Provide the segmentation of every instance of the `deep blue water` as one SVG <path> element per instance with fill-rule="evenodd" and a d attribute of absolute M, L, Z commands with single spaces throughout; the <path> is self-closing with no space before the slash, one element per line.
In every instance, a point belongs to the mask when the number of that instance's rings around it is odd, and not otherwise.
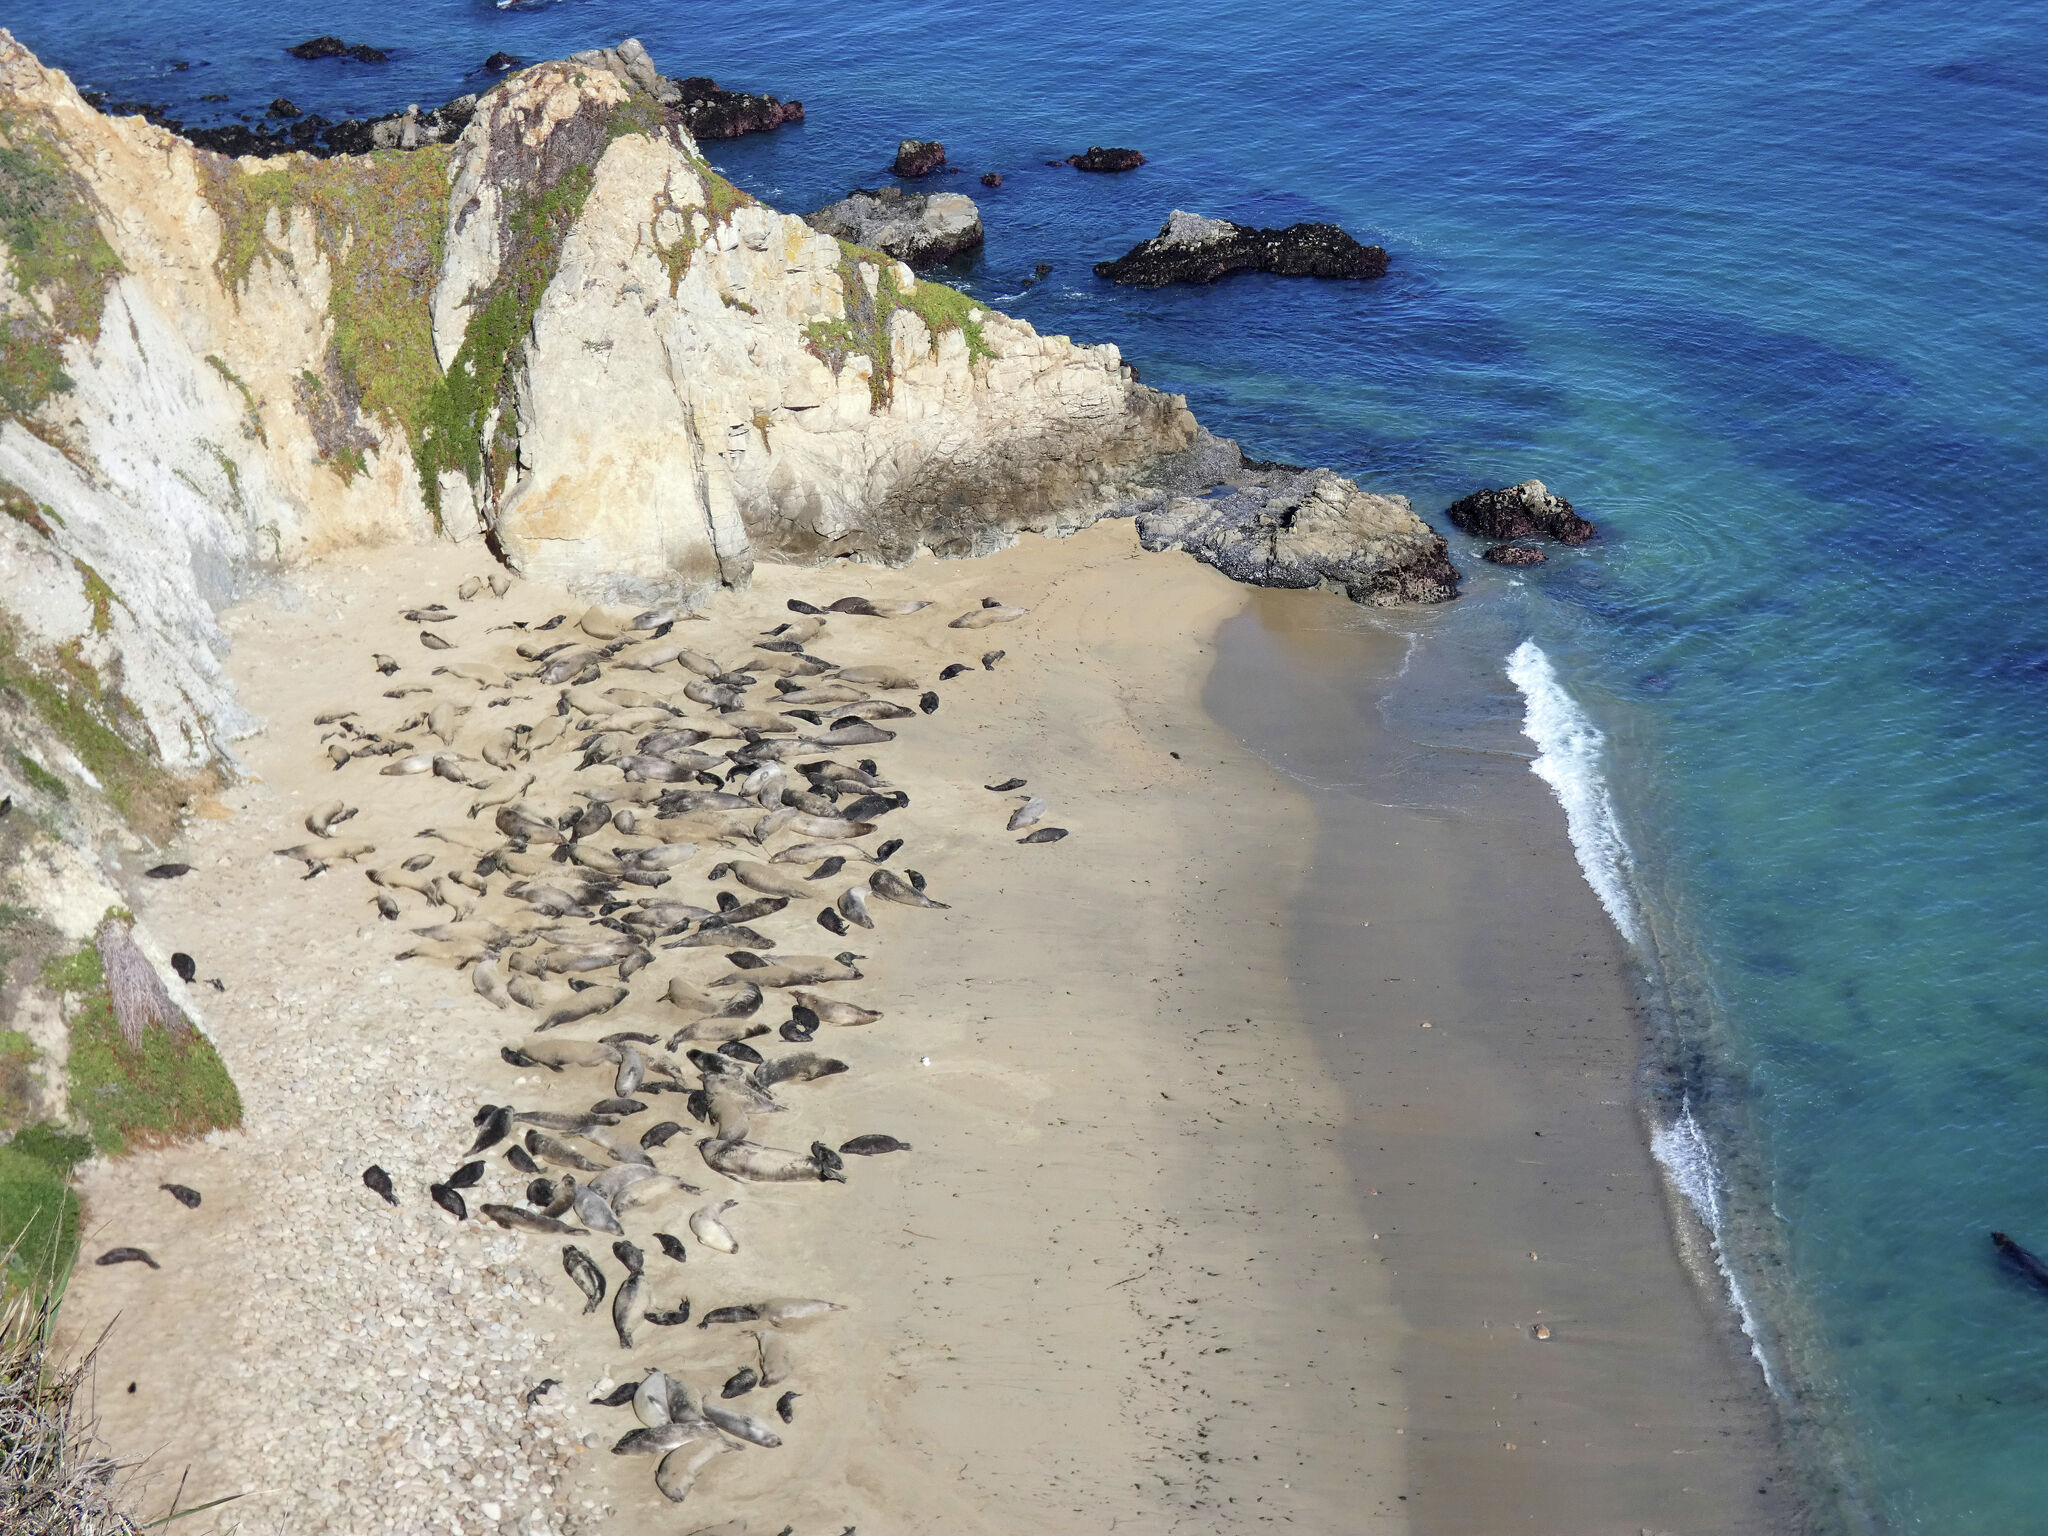
<path fill-rule="evenodd" d="M 279 94 L 331 115 L 445 100 L 494 49 L 535 59 L 638 34 L 664 69 L 806 100 L 805 128 L 710 149 L 743 185 L 798 211 L 879 179 L 899 136 L 940 137 L 967 171 L 1001 170 L 1006 186 L 983 195 L 988 251 L 957 280 L 1043 329 L 1119 343 L 1149 381 L 1186 392 L 1204 421 L 1264 456 L 1335 465 L 1432 513 L 1475 486 L 1539 475 L 1600 523 L 1605 537 L 1501 593 L 1608 739 L 1607 765 L 1675 1034 L 1706 1051 L 1682 1078 L 1756 1227 L 1729 1238 L 1757 1279 L 1807 1414 L 1847 1429 L 1860 1494 L 1891 1529 L 2004 1534 L 2048 1527 L 2048 1301 L 2000 1276 L 1985 1234 L 1999 1226 L 2048 1250 L 2048 608 L 2037 594 L 2048 538 L 2048 16 L 2039 5 L 1832 0 L 1649 7 L 1619 1 L 1237 4 L 1055 0 L 976 8 L 903 0 L 832 6 L 584 0 L 504 12 L 473 0 L 377 0 L 285 10 L 204 0 L 63 0 L 8 7 L 7 26 L 82 82 L 204 118 L 199 93 L 225 90 L 245 109 Z M 1243 278 L 1211 290 L 1117 291 L 1089 275 L 1179 206 L 1256 223 L 1326 218 L 1390 247 L 1392 275 L 1362 287 Z M 281 47 L 321 30 L 399 50 L 389 66 L 292 62 Z M 1114 179 L 1042 164 L 1093 143 L 1136 145 L 1151 163 Z M 1506 582 L 1459 546 L 1475 584 Z M 1044 260 L 1053 278 L 1026 293 L 1018 280 Z"/>

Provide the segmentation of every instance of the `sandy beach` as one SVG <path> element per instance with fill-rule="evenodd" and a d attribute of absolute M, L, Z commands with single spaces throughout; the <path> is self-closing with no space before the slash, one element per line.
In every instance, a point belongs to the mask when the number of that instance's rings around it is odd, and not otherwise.
<path fill-rule="evenodd" d="M 489 564 L 480 549 L 365 550 L 299 572 L 229 616 L 236 687 L 269 728 L 242 745 L 248 775 L 189 829 L 191 877 L 141 890 L 143 922 L 199 964 L 195 1001 L 244 1094 L 245 1130 L 87 1170 L 85 1248 L 62 1315 L 68 1339 L 99 1337 L 102 1428 L 121 1454 L 147 1458 L 144 1518 L 237 1494 L 187 1531 L 693 1531 L 737 1518 L 752 1532 L 1105 1530 L 1748 1531 L 1774 1528 L 1770 1423 L 1717 1310 L 1682 1269 L 1629 1090 L 1639 1046 L 1616 942 L 1577 875 L 1555 806 L 1503 733 L 1453 806 L 1387 802 L 1386 776 L 1418 771 L 1405 737 L 1355 735 L 1403 659 L 1403 640 L 1335 599 L 1249 592 L 1181 556 L 1146 556 L 1116 523 L 976 561 L 759 571 L 676 636 L 722 657 L 787 617 L 786 598 L 919 597 L 935 606 L 903 620 L 831 617 L 815 652 L 909 669 L 941 702 L 870 752 L 911 803 L 885 820 L 945 911 L 874 903 L 876 930 L 833 938 L 798 904 L 765 925 L 795 952 L 857 951 L 863 978 L 830 988 L 884 1016 L 816 1039 L 848 1072 L 787 1089 L 775 1145 L 885 1131 L 914 1150 L 848 1162 L 846 1184 L 727 1185 L 699 1162 L 692 1124 L 655 1161 L 724 1197 L 741 1251 L 659 1257 L 649 1231 L 678 1231 L 699 1200 L 676 1195 L 626 1217 L 660 1307 L 714 1308 L 773 1294 L 830 1298 L 847 1310 L 787 1330 L 799 1400 L 780 1447 L 719 1456 L 680 1513 L 655 1490 L 649 1458 L 609 1454 L 633 1413 L 587 1401 L 657 1365 L 709 1394 L 748 1354 L 736 1329 L 642 1327 L 628 1352 L 563 1273 L 560 1239 L 453 1222 L 425 1194 L 462 1161 L 480 1103 L 574 1110 L 611 1091 L 609 1073 L 522 1071 L 498 1057 L 533 1022 L 490 1006 L 452 964 L 394 960 L 428 912 L 380 923 L 360 868 L 340 862 L 316 880 L 272 850 L 305 841 L 305 812 L 336 793 L 363 808 L 337 835 L 377 845 L 368 866 L 452 848 L 421 829 L 491 842 L 457 785 L 328 764 L 314 716 L 345 707 L 397 717 L 369 653 L 399 656 L 398 682 L 440 686 L 401 607 L 441 600 Z M 660 952 L 616 1011 L 561 1033 L 674 1029 L 663 980 L 723 970 L 716 950 Z M 563 594 L 526 582 L 446 626 L 466 657 L 493 623 L 583 611 Z M 983 788 L 1019 776 L 1068 838 L 1021 847 L 1003 822 L 1018 798 Z M 1031 612 L 995 630 L 949 631 L 945 621 L 992 595 Z M 495 1154 L 477 1200 L 514 1200 L 524 1182 Z M 113 1244 L 147 1247 L 163 1269 L 90 1264 Z M 670 891 L 708 904 L 709 845 Z M 402 1204 L 390 1210 L 359 1181 L 368 1162 L 391 1170 Z M 1348 750 L 1364 764 L 1340 790 L 1315 787 Z M 685 1113 L 668 1094 L 621 1131 Z M 190 1212 L 157 1189 L 168 1180 L 205 1192 Z M 574 1239 L 621 1279 L 601 1233 Z"/>

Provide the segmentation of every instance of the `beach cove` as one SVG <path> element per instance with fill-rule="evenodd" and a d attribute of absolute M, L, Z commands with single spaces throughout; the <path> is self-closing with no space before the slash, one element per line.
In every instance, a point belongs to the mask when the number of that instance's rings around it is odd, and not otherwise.
<path fill-rule="evenodd" d="M 1774 1530 L 1769 1412 L 1678 1259 L 1629 1091 L 1638 1045 L 1614 953 L 1543 786 L 1513 756 L 1443 809 L 1330 802 L 1301 776 L 1334 737 L 1397 769 L 1405 752 L 1358 711 L 1386 693 L 1407 644 L 1347 605 L 1297 593 L 1255 597 L 1184 557 L 1143 555 L 1123 523 L 973 561 L 816 573 L 769 568 L 690 630 L 711 648 L 772 624 L 785 596 L 919 595 L 945 614 L 994 592 L 1032 612 L 1005 632 L 1007 657 L 948 686 L 939 715 L 902 733 L 889 769 L 914 799 L 893 821 L 948 912 L 903 912 L 849 991 L 886 1017 L 829 1041 L 854 1071 L 813 1089 L 844 1129 L 888 1129 L 915 1150 L 858 1166 L 846 1188 L 745 1187 L 739 1256 L 695 1255 L 678 1275 L 703 1308 L 748 1285 L 833 1297 L 851 1309 L 798 1338 L 804 1398 L 782 1449 L 723 1459 L 689 1506 L 701 1523 L 770 1505 L 796 1527 L 877 1521 L 908 1530 L 1246 1529 Z M 475 561 L 451 551 L 351 555 L 309 568 L 231 615 L 244 697 L 270 721 L 220 819 L 195 822 L 186 856 L 199 870 L 140 913 L 224 978 L 206 1016 L 249 1107 L 245 1133 L 99 1167 L 84 1189 L 94 1243 L 137 1242 L 166 1267 L 81 1268 L 65 1307 L 67 1333 L 98 1336 L 105 1431 L 122 1454 L 146 1455 L 159 1500 L 247 1496 L 190 1521 L 199 1530 L 539 1529 L 671 1529 L 638 1461 L 607 1454 L 622 1414 L 583 1402 L 623 1370 L 618 1348 L 561 1272 L 554 1239 L 458 1230 L 423 1199 L 424 1174 L 462 1153 L 474 1102 L 520 1096 L 495 1054 L 509 1027 L 445 966 L 392 960 L 404 930 L 368 915 L 366 882 L 344 865 L 309 883 L 270 851 L 329 784 L 311 714 L 349 697 L 393 594 L 453 586 Z M 1070 838 L 1016 848 L 985 785 L 1015 773 L 1050 800 Z M 550 1376 L 566 1389 L 508 1424 L 449 1406 L 475 1388 L 519 1393 Z M 948 656 L 909 618 L 863 635 L 900 662 Z M 643 1340 L 633 1364 L 711 1363 L 697 1329 Z M 508 1432 L 537 1482 L 466 1487 Z M 403 1205 L 389 1211 L 352 1176 L 374 1157 L 398 1176 Z M 521 583 L 505 605 L 555 611 L 556 593 Z M 250 1286 L 250 1307 L 214 1305 L 223 1272 Z M 208 1191 L 189 1213 L 156 1190 L 166 1180 Z M 1499 730 L 1513 696 L 1498 689 L 1473 712 Z M 1521 929 L 1474 921 L 1512 894 Z M 377 1393 L 394 1359 L 424 1390 Z"/>

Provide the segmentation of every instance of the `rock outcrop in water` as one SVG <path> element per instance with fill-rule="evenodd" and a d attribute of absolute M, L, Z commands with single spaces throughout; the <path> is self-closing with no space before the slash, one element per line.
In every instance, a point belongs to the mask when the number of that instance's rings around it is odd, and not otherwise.
<path fill-rule="evenodd" d="M 937 141 L 923 141 L 905 139 L 900 142 L 891 172 L 902 179 L 917 179 L 946 167 L 946 154 L 944 145 Z"/>
<path fill-rule="evenodd" d="M 1571 503 L 1551 493 L 1542 482 L 1531 479 L 1503 489 L 1484 489 L 1456 502 L 1446 509 L 1446 517 L 1461 531 L 1479 538 L 1496 540 L 1549 539 L 1569 545 L 1586 544 L 1595 534 L 1594 524 L 1575 513 Z"/>
<path fill-rule="evenodd" d="M 895 187 L 856 190 L 843 199 L 805 216 L 805 222 L 825 234 L 880 251 L 915 268 L 935 266 L 982 245 L 985 237 L 979 210 L 971 199 L 960 193 L 907 194 Z"/>
<path fill-rule="evenodd" d="M 1149 472 L 1159 488 L 1122 509 L 1135 516 L 1141 542 L 1147 550 L 1181 549 L 1237 580 L 1260 586 L 1334 589 L 1367 606 L 1446 601 L 1457 596 L 1459 577 L 1448 556 L 1445 540 L 1417 518 L 1405 498 L 1371 494 L 1329 471 L 1246 461 L 1236 443 L 1204 434 L 1187 452 L 1162 462 Z"/>
<path fill-rule="evenodd" d="M 1501 544 L 1491 546 L 1482 551 L 1482 558 L 1490 563 L 1507 567 L 1528 567 L 1546 563 L 1548 558 L 1543 551 L 1528 545 L 1516 544 Z"/>
<path fill-rule="evenodd" d="M 1092 145 L 1085 153 L 1069 156 L 1065 163 L 1079 170 L 1096 173 L 1117 173 L 1134 169 L 1146 163 L 1142 152 L 1127 148 L 1105 148 Z"/>
<path fill-rule="evenodd" d="M 1258 228 L 1175 210 L 1157 235 L 1117 259 L 1096 264 L 1096 274 L 1122 284 L 1154 288 L 1175 283 L 1207 284 L 1238 271 L 1259 271 L 1278 275 L 1346 279 L 1371 279 L 1385 274 L 1388 256 L 1382 247 L 1363 245 L 1335 225 L 1302 222 L 1283 229 Z"/>

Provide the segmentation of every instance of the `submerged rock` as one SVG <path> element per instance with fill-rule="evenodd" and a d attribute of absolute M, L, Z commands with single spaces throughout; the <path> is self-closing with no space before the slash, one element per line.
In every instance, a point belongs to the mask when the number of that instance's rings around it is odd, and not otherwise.
<path fill-rule="evenodd" d="M 945 167 L 946 153 L 942 142 L 905 139 L 901 143 L 891 169 L 894 175 L 907 179 L 919 178 Z"/>
<path fill-rule="evenodd" d="M 1065 163 L 1082 171 L 1101 173 L 1116 173 L 1134 169 L 1146 163 L 1142 152 L 1127 148 L 1107 148 L 1092 146 L 1083 154 L 1069 156 Z"/>
<path fill-rule="evenodd" d="M 496 74 L 507 73 L 520 67 L 521 59 L 503 50 L 492 54 L 481 66 L 483 71 Z"/>
<path fill-rule="evenodd" d="M 365 63 L 388 63 L 388 51 L 365 44 L 348 44 L 337 36 L 323 35 L 290 47 L 285 50 L 292 57 L 303 60 L 314 60 L 332 58 L 346 58 Z"/>
<path fill-rule="evenodd" d="M 1175 210 L 1156 237 L 1135 247 L 1119 259 L 1095 264 L 1096 275 L 1131 286 L 1158 287 L 1173 283 L 1209 283 L 1237 271 L 1260 271 L 1279 275 L 1353 279 L 1377 278 L 1387 270 L 1387 254 L 1382 247 L 1363 245 L 1335 225 L 1304 222 L 1281 229 L 1258 228 Z"/>
<path fill-rule="evenodd" d="M 1482 559 L 1494 564 L 1509 567 L 1526 567 L 1546 563 L 1548 556 L 1541 550 L 1527 545 L 1501 544 L 1488 547 L 1482 553 Z"/>
<path fill-rule="evenodd" d="M 1337 589 L 1355 602 L 1369 607 L 1455 599 L 1460 577 L 1449 560 L 1445 540 L 1416 515 L 1405 498 L 1368 493 L 1331 471 L 1246 460 L 1235 443 L 1203 433 L 1194 447 L 1163 462 L 1155 473 L 1162 492 L 1125 509 L 1135 516 L 1141 544 L 1150 551 L 1178 547 L 1233 579 L 1264 587 Z"/>
<path fill-rule="evenodd" d="M 983 174 L 980 179 L 983 185 L 992 188 L 1003 186 L 1003 178 L 1000 173 L 992 171 Z"/>
<path fill-rule="evenodd" d="M 805 216 L 805 221 L 820 232 L 885 252 L 915 268 L 935 265 L 984 244 L 984 229 L 973 200 L 960 193 L 907 194 L 896 188 L 858 189 L 844 199 Z"/>
<path fill-rule="evenodd" d="M 1551 493 L 1542 482 L 1532 479 L 1504 489 L 1484 489 L 1447 507 L 1446 516 L 1458 530 L 1483 539 L 1504 540 L 1547 538 L 1572 546 L 1589 542 L 1596 530 L 1591 522 L 1577 515 L 1568 501 Z"/>

